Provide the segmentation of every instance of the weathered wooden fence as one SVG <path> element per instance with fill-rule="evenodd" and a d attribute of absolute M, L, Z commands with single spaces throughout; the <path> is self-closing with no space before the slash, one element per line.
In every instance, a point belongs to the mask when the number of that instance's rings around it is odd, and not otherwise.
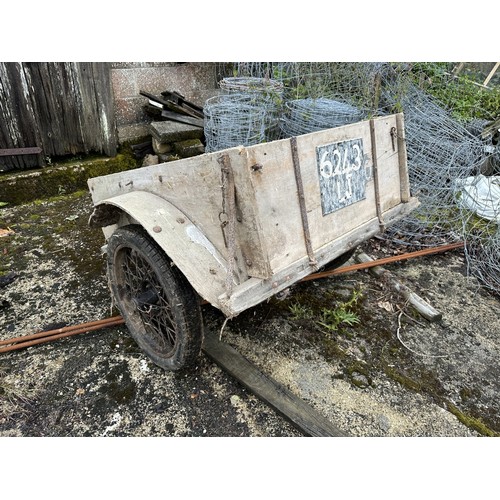
<path fill-rule="evenodd" d="M 112 156 L 116 154 L 117 142 L 113 95 L 110 80 L 110 63 L 77 62 L 38 62 L 32 63 L 0 62 L 0 172 L 45 166 L 49 158 L 61 156 L 94 153 Z M 40 147 L 42 152 L 36 154 L 14 154 L 14 149 Z"/>

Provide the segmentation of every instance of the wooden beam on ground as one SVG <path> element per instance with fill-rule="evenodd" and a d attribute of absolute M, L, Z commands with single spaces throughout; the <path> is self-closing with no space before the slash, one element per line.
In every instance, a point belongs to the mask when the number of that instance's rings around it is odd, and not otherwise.
<path fill-rule="evenodd" d="M 303 400 L 299 398 L 277 382 L 264 374 L 252 363 L 225 342 L 220 341 L 216 335 L 210 333 L 205 336 L 203 350 L 211 359 L 232 376 L 236 378 L 241 384 L 276 411 L 307 436 L 322 437 L 348 437 L 346 433 L 337 428 Z"/>

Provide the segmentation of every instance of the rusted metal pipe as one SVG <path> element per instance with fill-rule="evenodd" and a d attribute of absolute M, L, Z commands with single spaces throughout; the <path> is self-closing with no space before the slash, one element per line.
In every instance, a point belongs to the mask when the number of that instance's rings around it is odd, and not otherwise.
<path fill-rule="evenodd" d="M 0 348 L 0 353 L 7 352 L 24 348 L 43 343 L 74 335 L 88 332 L 123 324 L 125 320 L 120 316 L 117 316 L 92 322 L 76 325 L 34 334 L 0 341 L 0 345 L 4 345 L 5 347 Z"/>
<path fill-rule="evenodd" d="M 462 241 L 457 243 L 449 244 L 425 249 L 417 251 L 375 260 L 369 262 L 365 262 L 348 266 L 344 266 L 333 270 L 310 274 L 302 279 L 301 282 L 322 278 L 358 270 L 379 266 L 390 263 L 407 260 L 428 255 L 446 252 L 453 249 L 461 248 L 465 245 Z"/>

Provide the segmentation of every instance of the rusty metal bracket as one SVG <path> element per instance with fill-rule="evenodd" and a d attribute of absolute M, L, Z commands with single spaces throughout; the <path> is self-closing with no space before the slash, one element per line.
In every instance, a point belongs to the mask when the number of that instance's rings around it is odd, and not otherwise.
<path fill-rule="evenodd" d="M 42 149 L 39 147 L 26 147 L 24 148 L 23 148 L 0 149 L 0 156 L 6 156 L 27 155 L 38 154 L 42 152 Z"/>
<path fill-rule="evenodd" d="M 376 207 L 376 211 L 379 223 L 379 227 L 381 232 L 385 232 L 385 223 L 383 219 L 382 210 L 380 200 L 380 191 L 379 182 L 378 163 L 375 132 L 375 124 L 373 118 L 370 121 L 370 129 L 371 141 L 373 160 L 373 173 Z"/>
<path fill-rule="evenodd" d="M 317 268 L 318 264 L 315 258 L 311 240 L 309 225 L 308 223 L 307 212 L 305 204 L 305 198 L 298 154 L 296 137 L 291 137 L 290 142 L 295 176 L 298 194 L 300 211 L 303 229 L 305 243 L 310 265 L 314 268 Z"/>

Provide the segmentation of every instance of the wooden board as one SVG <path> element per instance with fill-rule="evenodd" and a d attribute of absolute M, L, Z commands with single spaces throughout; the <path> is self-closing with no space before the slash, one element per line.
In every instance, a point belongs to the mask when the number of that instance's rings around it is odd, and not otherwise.
<path fill-rule="evenodd" d="M 307 436 L 322 437 L 347 437 L 348 434 L 339 429 L 303 400 L 296 396 L 276 381 L 262 373 L 258 368 L 229 345 L 219 340 L 213 333 L 208 333 L 205 338 L 203 348 L 204 352 L 220 366 L 244 386 L 276 411 Z"/>
<path fill-rule="evenodd" d="M 375 184 L 373 175 L 374 161 L 371 138 L 370 123 L 366 121 L 297 137 L 297 147 L 305 201 L 305 206 L 313 251 L 349 232 L 377 215 Z M 261 144 L 246 148 L 247 160 L 246 170 L 251 179 L 252 188 L 255 194 L 255 210 L 262 239 L 267 247 L 267 257 L 272 275 L 303 256 L 306 252 L 296 180 L 294 173 L 290 139 L 267 144 Z M 320 177 L 318 170 L 317 148 L 353 140 L 362 140 L 367 184 L 363 199 L 347 207 L 324 214 L 322 205 Z M 402 184 L 408 200 L 408 188 L 401 174 L 406 171 L 406 165 L 399 165 L 406 158 L 398 151 L 403 146 L 401 141 L 393 140 L 390 130 L 399 128 L 401 115 L 392 115 L 374 120 L 375 126 L 376 157 L 380 184 L 380 201 L 382 214 L 402 202 Z M 251 165 L 261 165 L 256 173 L 251 171 Z"/>

